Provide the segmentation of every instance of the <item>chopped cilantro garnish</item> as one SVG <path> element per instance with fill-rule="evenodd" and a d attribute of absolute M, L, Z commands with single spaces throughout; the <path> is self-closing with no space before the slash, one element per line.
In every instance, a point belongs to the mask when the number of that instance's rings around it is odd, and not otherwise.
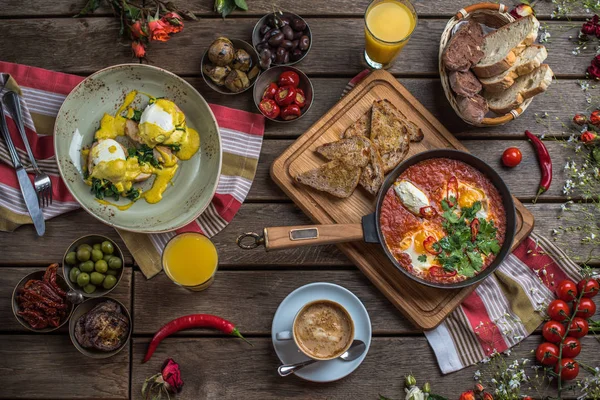
<path fill-rule="evenodd" d="M 426 255 L 423 254 L 418 256 L 418 261 L 422 263 L 425 263 L 427 260 L 427 255 Z"/>

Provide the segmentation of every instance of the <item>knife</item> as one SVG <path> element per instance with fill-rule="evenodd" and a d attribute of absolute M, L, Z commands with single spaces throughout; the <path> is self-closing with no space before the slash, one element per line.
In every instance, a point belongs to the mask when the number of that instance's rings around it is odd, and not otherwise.
<path fill-rule="evenodd" d="M 40 208 L 36 192 L 21 162 L 16 149 L 9 132 L 2 104 L 0 102 L 0 131 L 6 143 L 13 163 L 24 200 L 29 213 L 33 221 L 34 226 L 37 232 L 38 236 L 43 236 L 45 232 L 45 223 L 42 212 Z"/>

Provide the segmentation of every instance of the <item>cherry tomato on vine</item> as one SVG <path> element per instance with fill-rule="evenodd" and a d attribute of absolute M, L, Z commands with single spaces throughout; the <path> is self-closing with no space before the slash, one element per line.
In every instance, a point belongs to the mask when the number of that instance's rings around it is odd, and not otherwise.
<path fill-rule="evenodd" d="M 581 346 L 580 341 L 576 338 L 572 337 L 568 337 L 563 341 L 562 350 L 562 356 L 569 358 L 574 358 L 580 354 L 581 350 Z"/>
<path fill-rule="evenodd" d="M 536 350 L 536 358 L 542 365 L 551 366 L 555 365 L 558 361 L 559 355 L 559 348 L 554 344 L 548 342 L 544 342 L 539 345 Z"/>
<path fill-rule="evenodd" d="M 585 336 L 588 332 L 589 328 L 589 324 L 585 319 L 578 317 L 574 317 L 569 327 L 568 335 L 576 338 L 580 338 Z"/>
<path fill-rule="evenodd" d="M 542 329 L 542 333 L 544 338 L 549 342 L 554 343 L 560 343 L 565 333 L 565 327 L 560 323 L 556 321 L 549 321 L 544 324 Z"/>
<path fill-rule="evenodd" d="M 520 150 L 518 148 L 514 147 L 508 147 L 504 152 L 502 156 L 502 160 L 503 164 L 507 167 L 511 167 L 511 168 L 516 166 L 519 165 L 522 160 L 522 154 Z"/>
<path fill-rule="evenodd" d="M 600 284 L 596 279 L 592 278 L 583 278 L 577 285 L 578 290 L 583 293 L 583 298 L 591 298 L 595 296 L 600 290 Z"/>
<path fill-rule="evenodd" d="M 548 314 L 552 320 L 562 322 L 568 319 L 570 315 L 570 308 L 568 304 L 562 300 L 558 299 L 551 302 L 548 307 Z"/>
<path fill-rule="evenodd" d="M 554 370 L 556 374 L 559 374 L 559 369 L 562 365 L 562 369 L 560 372 L 560 378 L 563 380 L 572 380 L 576 378 L 579 372 L 579 367 L 578 363 L 574 360 L 570 358 L 563 358 L 560 363 L 555 366 Z"/>
<path fill-rule="evenodd" d="M 590 298 L 586 298 L 584 297 L 575 303 L 576 316 L 581 318 L 588 319 L 592 317 L 596 311 L 596 305 L 594 301 Z"/>
<path fill-rule="evenodd" d="M 564 301 L 569 302 L 577 299 L 578 295 L 577 285 L 573 281 L 569 280 L 564 280 L 559 283 L 556 289 L 556 294 L 558 298 Z"/>

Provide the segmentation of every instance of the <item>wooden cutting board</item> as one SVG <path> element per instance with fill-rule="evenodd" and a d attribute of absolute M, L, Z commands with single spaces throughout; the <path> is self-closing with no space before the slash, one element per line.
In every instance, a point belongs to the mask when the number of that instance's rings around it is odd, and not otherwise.
<path fill-rule="evenodd" d="M 412 121 L 421 127 L 425 138 L 419 143 L 411 143 L 409 157 L 426 150 L 438 148 L 452 148 L 465 151 L 468 150 L 388 72 L 380 70 L 371 73 L 275 160 L 271 168 L 271 177 L 282 189 L 315 223 L 326 224 L 360 223 L 362 217 L 374 211 L 376 199 L 359 187 L 348 199 L 338 199 L 326 193 L 295 183 L 294 178 L 298 173 L 313 169 L 326 161 L 313 150 L 322 144 L 338 140 L 342 132 L 369 109 L 375 100 L 386 99 L 390 101 Z M 426 330 L 434 328 L 447 316 L 474 290 L 476 285 L 461 289 L 438 289 L 425 286 L 409 279 L 392 264 L 378 244 L 369 244 L 361 242 L 337 245 L 394 305 L 419 328 Z M 534 222 L 533 215 L 515 198 L 517 217 L 517 228 L 513 249 L 532 231 Z"/>

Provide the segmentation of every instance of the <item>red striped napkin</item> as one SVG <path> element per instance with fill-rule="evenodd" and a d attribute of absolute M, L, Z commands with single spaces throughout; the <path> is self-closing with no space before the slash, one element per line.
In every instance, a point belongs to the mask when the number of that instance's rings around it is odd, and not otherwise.
<path fill-rule="evenodd" d="M 544 320 L 543 311 L 548 303 L 554 299 L 554 286 L 567 277 L 577 282 L 581 278 L 578 265 L 571 261 L 564 252 L 554 245 L 551 241 L 532 233 L 524 242 L 515 249 L 491 276 L 484 280 L 468 298 L 441 324 L 435 329 L 424 332 L 435 354 L 442 373 L 448 373 L 456 371 L 479 362 L 497 352 L 504 352 L 530 335 Z M 344 91 L 344 95 L 369 74 L 370 70 L 365 70 L 350 81 Z"/>
<path fill-rule="evenodd" d="M 265 118 L 260 115 L 211 104 L 211 108 L 217 120 L 222 140 L 223 154 L 222 170 L 215 196 L 206 211 L 196 220 L 175 232 L 147 235 L 118 231 L 146 277 L 150 278 L 161 270 L 160 256 L 167 241 L 177 233 L 189 231 L 201 232 L 210 237 L 216 235 L 232 220 L 249 192 L 256 170 L 262 145 Z M 60 178 L 54 154 L 52 135 L 55 117 L 67 94 L 85 78 L 27 66 L 4 62 L 0 62 L 0 88 L 4 87 L 0 94 L 8 90 L 14 90 L 20 94 L 28 139 L 40 167 L 51 176 L 53 184 L 53 205 L 42 210 L 46 220 L 80 207 Z M 0 209 L 0 230 L 12 231 L 22 224 L 31 223 L 16 178 L 5 143 L 0 140 Z M 15 125 L 9 118 L 9 129 L 23 163 L 33 179 L 30 163 Z"/>

